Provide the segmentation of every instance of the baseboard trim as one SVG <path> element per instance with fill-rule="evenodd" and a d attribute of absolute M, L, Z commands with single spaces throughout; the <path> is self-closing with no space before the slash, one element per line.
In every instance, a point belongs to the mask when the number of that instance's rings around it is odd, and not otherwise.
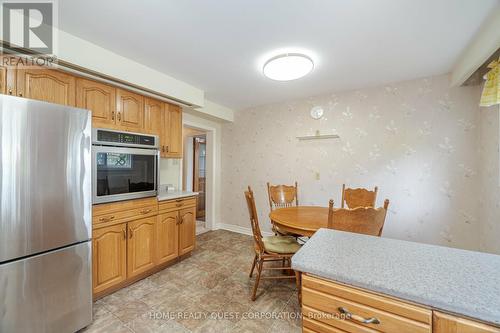
<path fill-rule="evenodd" d="M 250 227 L 245 227 L 229 224 L 221 223 L 217 223 L 214 229 L 215 230 L 220 229 L 234 232 L 247 235 L 253 235 L 252 231 Z M 274 235 L 272 232 L 262 231 L 261 230 L 262 236 L 270 236 Z"/>

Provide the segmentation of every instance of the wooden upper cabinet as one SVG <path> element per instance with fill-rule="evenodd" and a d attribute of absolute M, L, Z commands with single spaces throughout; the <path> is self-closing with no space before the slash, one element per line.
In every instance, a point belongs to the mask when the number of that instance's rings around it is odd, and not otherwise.
<path fill-rule="evenodd" d="M 159 214 L 157 222 L 157 263 L 159 264 L 164 263 L 176 258 L 178 255 L 178 228 L 177 224 L 179 220 L 179 216 L 178 211 L 173 211 L 167 213 Z"/>
<path fill-rule="evenodd" d="M 433 314 L 433 333 L 500 333 L 500 328 L 498 328 L 477 322 L 462 318 L 438 312 L 434 311 Z"/>
<path fill-rule="evenodd" d="M 0 67 L 0 93 L 4 94 L 13 95 L 17 96 L 17 88 L 16 84 L 17 72 L 17 64 L 20 59 L 15 57 L 9 56 L 1 56 L 0 58 L 1 62 Z"/>
<path fill-rule="evenodd" d="M 163 102 L 150 98 L 144 98 L 144 110 L 145 124 L 144 129 L 146 133 L 157 135 L 161 138 L 162 122 L 162 115 L 165 109 Z"/>
<path fill-rule="evenodd" d="M 98 229 L 93 231 L 92 251 L 93 283 L 93 292 L 97 293 L 113 286 L 125 280 L 127 271 L 126 270 L 126 223 Z"/>
<path fill-rule="evenodd" d="M 7 68 L 3 66 L 0 66 L 0 93 L 2 94 L 6 94 L 7 88 L 6 89 L 7 83 Z"/>
<path fill-rule="evenodd" d="M 154 216 L 134 221 L 128 223 L 128 235 L 129 237 L 127 247 L 127 255 L 128 259 L 127 266 L 127 277 L 129 278 L 135 276 L 148 270 L 155 266 L 156 230 L 156 218 L 158 217 Z"/>
<path fill-rule="evenodd" d="M 182 109 L 176 105 L 166 104 L 166 109 L 164 113 L 164 117 L 162 121 L 163 126 L 163 130 L 161 142 L 160 152 L 162 157 L 178 158 L 182 158 L 182 146 L 183 142 L 182 133 Z"/>
<path fill-rule="evenodd" d="M 17 96 L 40 100 L 53 103 L 71 106 L 75 106 L 76 104 L 75 94 L 76 88 L 76 80 L 74 76 L 50 69 L 39 68 L 21 68 L 17 70 Z"/>
<path fill-rule="evenodd" d="M 122 89 L 117 89 L 116 108 L 116 117 L 117 124 L 123 129 L 131 131 L 139 132 L 143 131 L 144 127 L 144 97 L 138 94 L 133 93 Z"/>
<path fill-rule="evenodd" d="M 179 255 L 182 255 L 192 251 L 195 247 L 195 242 L 196 234 L 195 236 L 196 218 L 196 207 L 179 210 Z"/>
<path fill-rule="evenodd" d="M 76 106 L 82 108 L 92 110 L 92 127 L 114 128 L 116 116 L 115 110 L 116 106 L 116 89 L 113 87 L 105 84 L 90 80 L 78 78 L 76 82 Z"/>

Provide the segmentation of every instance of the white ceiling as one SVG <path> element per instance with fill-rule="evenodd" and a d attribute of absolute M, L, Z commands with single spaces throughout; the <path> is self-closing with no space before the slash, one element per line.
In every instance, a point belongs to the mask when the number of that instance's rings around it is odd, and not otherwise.
<path fill-rule="evenodd" d="M 213 0 L 105 0 L 59 0 L 59 25 L 61 29 L 204 90 L 208 99 L 226 106 L 238 109 L 333 91 L 352 89 L 449 72 L 458 57 L 493 7 L 500 5 L 500 0 Z M 310 75 L 297 81 L 277 82 L 265 78 L 261 72 L 260 63 L 265 55 L 289 47 L 308 50 L 316 61 L 315 69 Z"/>

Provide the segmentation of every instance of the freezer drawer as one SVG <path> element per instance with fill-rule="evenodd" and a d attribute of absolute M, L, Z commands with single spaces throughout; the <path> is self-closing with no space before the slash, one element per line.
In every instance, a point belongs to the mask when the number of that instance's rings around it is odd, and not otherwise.
<path fill-rule="evenodd" d="M 91 263 L 91 241 L 17 261 L 0 265 L 0 332 L 37 332 L 44 333 L 53 332 L 62 333 L 66 332 L 72 333 L 88 325 L 92 319 Z"/>

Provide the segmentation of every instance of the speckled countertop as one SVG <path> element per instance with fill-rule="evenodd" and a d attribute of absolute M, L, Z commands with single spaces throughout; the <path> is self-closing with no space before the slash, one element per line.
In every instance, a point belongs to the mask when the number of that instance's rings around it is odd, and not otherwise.
<path fill-rule="evenodd" d="M 173 191 L 169 192 L 165 191 L 158 191 L 158 193 L 157 197 L 158 201 L 170 200 L 175 199 L 192 196 L 195 196 L 199 194 L 198 192 L 186 191 Z"/>
<path fill-rule="evenodd" d="M 495 255 L 431 245 L 324 229 L 320 229 L 292 258 L 292 268 L 328 279 L 432 307 L 436 309 L 461 315 L 496 325 L 500 325 L 500 255 Z"/>

